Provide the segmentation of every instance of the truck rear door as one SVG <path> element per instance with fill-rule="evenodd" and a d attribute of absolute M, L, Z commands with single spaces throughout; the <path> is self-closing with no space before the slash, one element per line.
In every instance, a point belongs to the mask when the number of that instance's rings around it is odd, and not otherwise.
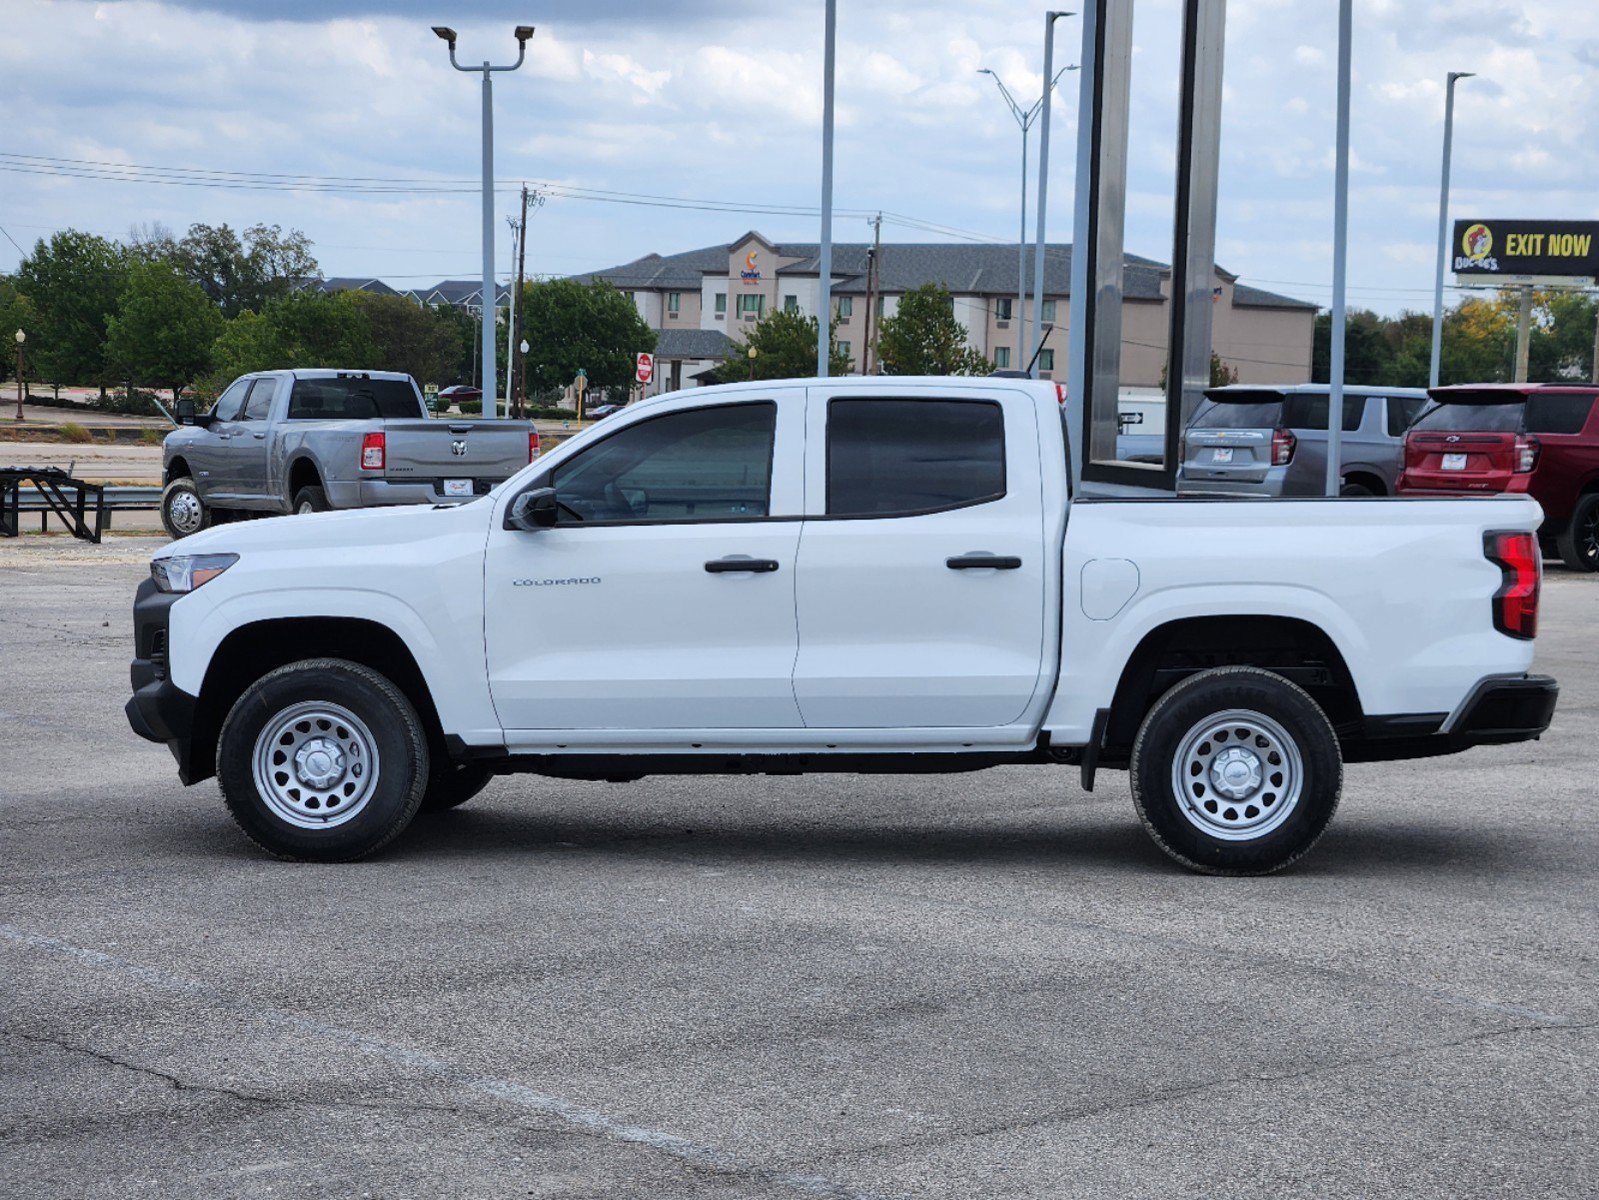
<path fill-rule="evenodd" d="M 806 726 L 814 729 L 996 727 L 1018 721 L 1040 683 L 1045 638 L 1045 550 L 1037 410 L 1031 397 L 1020 391 L 952 389 L 945 395 L 853 384 L 811 389 L 806 416 L 806 518 L 799 545 L 795 592 L 799 639 L 793 687 Z"/>

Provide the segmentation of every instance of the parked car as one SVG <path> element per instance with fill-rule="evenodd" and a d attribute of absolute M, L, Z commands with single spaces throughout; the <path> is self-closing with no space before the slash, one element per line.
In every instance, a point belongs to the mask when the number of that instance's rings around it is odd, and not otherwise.
<path fill-rule="evenodd" d="M 1209 390 L 1183 436 L 1177 480 L 1178 495 L 1324 496 L 1329 390 L 1325 383 L 1275 387 L 1235 385 Z M 1401 466 L 1404 432 L 1426 404 L 1426 391 L 1419 389 L 1346 387 L 1341 440 L 1341 494 L 1348 496 L 1392 496 Z"/>
<path fill-rule="evenodd" d="M 594 420 L 602 419 L 622 410 L 626 406 L 618 404 L 604 404 L 585 411 L 585 416 Z"/>
<path fill-rule="evenodd" d="M 208 414 L 198 414 L 192 402 L 179 402 L 180 428 L 164 439 L 162 521 L 173 538 L 192 536 L 214 521 L 244 514 L 304 512 L 398 504 L 454 503 L 484 494 L 537 456 L 540 440 L 531 422 L 506 420 L 440 420 L 432 418 L 412 377 L 394 372 L 303 369 L 252 373 L 231 383 Z"/>
<path fill-rule="evenodd" d="M 1100 768 L 1130 768 L 1135 806 L 1159 847 L 1197 870 L 1247 875 L 1283 868 L 1306 852 L 1334 815 L 1345 762 L 1412 757 L 1535 738 L 1550 724 L 1556 682 L 1530 674 L 1538 604 L 1537 505 L 1524 496 L 1380 505 L 1070 498 L 1064 414 L 1053 383 L 1011 379 L 874 377 L 740 383 L 652 397 L 570 439 L 480 503 L 220 527 L 158 553 L 134 603 L 133 730 L 171 747 L 187 784 L 218 774 L 227 808 L 255 842 L 280 856 L 341 862 L 377 851 L 419 811 L 460 805 L 499 772 L 625 781 L 653 774 L 967 771 L 1003 764 L 1073 765 L 1090 789 Z"/>
<path fill-rule="evenodd" d="M 470 385 L 454 385 L 440 390 L 437 394 L 439 399 L 444 402 L 446 407 L 464 401 L 480 401 L 483 394 L 481 388 Z"/>
<path fill-rule="evenodd" d="M 1521 384 L 1451 386 L 1432 390 L 1433 405 L 1422 414 L 1405 438 L 1405 464 L 1399 490 L 1406 495 L 1470 495 L 1501 492 L 1524 493 L 1538 501 L 1545 515 L 1539 534 L 1545 550 L 1555 552 L 1569 568 L 1599 571 L 1599 413 L 1595 406 L 1599 385 Z"/>

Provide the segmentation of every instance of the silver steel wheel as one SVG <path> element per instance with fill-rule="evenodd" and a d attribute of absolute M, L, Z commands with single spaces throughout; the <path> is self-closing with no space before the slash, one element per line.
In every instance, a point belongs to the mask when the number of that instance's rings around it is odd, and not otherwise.
<path fill-rule="evenodd" d="M 254 782 L 259 795 L 275 817 L 300 828 L 323 829 L 338 826 L 356 817 L 375 792 L 380 766 L 375 739 L 366 725 L 347 709 L 325 701 L 306 701 L 289 706 L 269 720 L 256 739 L 252 760 Z"/>
<path fill-rule="evenodd" d="M 184 536 L 198 532 L 202 527 L 204 515 L 202 503 L 194 491 L 180 490 L 173 493 L 167 501 L 167 514 L 170 524 Z"/>
<path fill-rule="evenodd" d="M 295 509 L 296 515 L 303 515 L 313 513 L 317 511 L 310 501 L 306 500 L 301 502 Z"/>
<path fill-rule="evenodd" d="M 1232 842 L 1261 838 L 1282 824 L 1298 805 L 1304 781 L 1303 759 L 1296 743 L 1279 723 L 1253 710 L 1236 709 L 1210 714 L 1185 733 L 1172 760 L 1172 786 L 1181 812 L 1191 825 L 1211 837 Z"/>

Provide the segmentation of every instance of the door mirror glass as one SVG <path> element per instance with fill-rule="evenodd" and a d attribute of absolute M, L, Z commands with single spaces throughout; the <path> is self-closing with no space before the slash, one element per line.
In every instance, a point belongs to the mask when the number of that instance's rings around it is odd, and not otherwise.
<path fill-rule="evenodd" d="M 194 425 L 197 408 L 194 401 L 189 398 L 181 398 L 176 405 L 176 420 L 179 425 Z"/>
<path fill-rule="evenodd" d="M 506 517 L 506 527 L 527 532 L 533 532 L 556 525 L 558 504 L 556 490 L 547 486 L 520 493 L 513 501 Z"/>

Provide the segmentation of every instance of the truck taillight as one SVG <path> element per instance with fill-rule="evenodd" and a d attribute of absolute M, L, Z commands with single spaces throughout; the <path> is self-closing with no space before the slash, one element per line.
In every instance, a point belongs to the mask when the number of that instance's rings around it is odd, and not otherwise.
<path fill-rule="evenodd" d="M 1541 554 L 1535 534 L 1526 532 L 1490 532 L 1484 535 L 1484 552 L 1486 557 L 1500 567 L 1503 573 L 1503 582 L 1491 600 L 1494 629 L 1514 638 L 1531 640 L 1535 636 L 1542 567 Z"/>
<path fill-rule="evenodd" d="M 360 465 L 363 470 L 383 470 L 385 466 L 386 448 L 386 435 L 380 431 L 364 434 L 361 449 Z"/>
<path fill-rule="evenodd" d="M 539 455 L 540 451 L 540 434 L 535 430 L 529 431 L 528 446 L 528 459 L 529 463 L 535 461 Z"/>
<path fill-rule="evenodd" d="M 1515 464 L 1514 473 L 1523 474 L 1531 472 L 1536 465 L 1541 447 L 1539 440 L 1535 437 L 1527 435 L 1517 435 L 1515 442 Z"/>
<path fill-rule="evenodd" d="M 1273 431 L 1271 447 L 1271 463 L 1275 466 L 1287 465 L 1291 462 L 1296 446 L 1297 440 L 1292 432 L 1288 429 L 1279 427 Z"/>
<path fill-rule="evenodd" d="M 1058 404 L 1064 405 L 1067 397 L 1067 393 L 1065 384 L 1057 382 L 1055 386 L 1057 401 Z"/>

